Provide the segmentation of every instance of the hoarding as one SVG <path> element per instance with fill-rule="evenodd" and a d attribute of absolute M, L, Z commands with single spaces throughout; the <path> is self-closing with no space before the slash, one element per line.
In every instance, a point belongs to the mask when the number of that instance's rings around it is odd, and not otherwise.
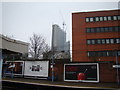
<path fill-rule="evenodd" d="M 23 68 L 24 70 L 24 61 L 6 61 L 6 63 L 3 67 L 4 71 L 3 69 L 4 74 L 9 75 L 13 74 L 14 75 L 23 75 L 23 70 L 24 72 Z"/>
<path fill-rule="evenodd" d="M 72 64 L 65 64 L 64 67 L 64 81 L 68 81 L 81 82 L 99 82 L 99 68 L 98 63 L 74 63 Z"/>
<path fill-rule="evenodd" d="M 25 66 L 24 75 L 27 76 L 40 77 L 48 77 L 49 61 L 25 61 Z"/>

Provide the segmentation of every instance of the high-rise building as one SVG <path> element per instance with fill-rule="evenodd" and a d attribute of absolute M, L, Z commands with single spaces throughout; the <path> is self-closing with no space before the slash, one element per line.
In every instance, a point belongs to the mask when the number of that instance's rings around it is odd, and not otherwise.
<path fill-rule="evenodd" d="M 52 35 L 53 39 L 53 46 L 56 52 L 57 51 L 64 51 L 65 47 L 66 39 L 66 33 L 56 24 L 54 24 L 53 27 L 53 32 L 52 30 L 53 35 L 52 33 L 53 37 Z"/>
<path fill-rule="evenodd" d="M 54 49 L 55 54 L 56 52 L 56 57 L 59 57 L 57 56 L 64 58 L 65 56 L 70 55 L 69 53 L 70 47 L 69 42 L 66 41 L 66 32 L 62 29 L 56 24 L 55 23 L 52 27 L 52 46 Z M 64 55 L 63 53 L 64 51 Z M 67 52 L 67 55 L 66 54 Z"/>

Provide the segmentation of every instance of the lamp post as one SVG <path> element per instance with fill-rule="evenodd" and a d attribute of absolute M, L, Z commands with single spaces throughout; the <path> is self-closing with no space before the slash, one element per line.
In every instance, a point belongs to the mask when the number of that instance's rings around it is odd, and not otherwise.
<path fill-rule="evenodd" d="M 118 67 L 116 68 L 117 72 L 116 70 L 117 77 L 117 81 L 118 85 L 120 84 L 119 81 L 119 72 Z M 118 54 L 116 49 L 116 65 L 118 65 Z"/>
<path fill-rule="evenodd" d="M 54 25 L 52 25 L 52 83 L 54 80 Z"/>

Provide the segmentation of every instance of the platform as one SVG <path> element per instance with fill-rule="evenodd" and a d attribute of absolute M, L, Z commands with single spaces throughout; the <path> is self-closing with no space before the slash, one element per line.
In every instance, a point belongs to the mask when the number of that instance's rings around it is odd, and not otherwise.
<path fill-rule="evenodd" d="M 14 79 L 10 78 L 3 78 L 2 81 L 5 82 L 11 82 L 18 83 L 22 84 L 20 83 L 24 84 L 37 85 L 44 86 L 48 87 L 46 86 L 55 87 L 61 87 L 70 88 L 74 88 L 89 89 L 100 89 L 115 90 L 119 90 L 120 89 L 120 85 L 117 85 L 117 83 L 90 83 L 76 82 L 71 82 L 57 81 L 51 82 L 53 81 L 45 80 L 35 79 L 21 78 L 12 78 Z"/>

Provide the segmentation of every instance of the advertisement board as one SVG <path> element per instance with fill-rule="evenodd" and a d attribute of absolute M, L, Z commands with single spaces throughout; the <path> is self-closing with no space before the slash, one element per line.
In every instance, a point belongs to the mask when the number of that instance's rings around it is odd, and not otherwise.
<path fill-rule="evenodd" d="M 99 82 L 99 67 L 98 63 L 74 63 L 70 64 L 64 64 L 64 81 L 68 81 L 81 82 Z"/>
<path fill-rule="evenodd" d="M 23 70 L 24 72 L 23 68 L 24 70 L 24 61 L 8 61 L 4 62 L 6 63 L 3 68 L 4 70 L 4 74 L 9 75 L 13 74 L 14 75 L 23 75 Z"/>
<path fill-rule="evenodd" d="M 49 61 L 25 61 L 25 65 L 24 76 L 28 76 L 39 77 L 48 77 Z"/>

